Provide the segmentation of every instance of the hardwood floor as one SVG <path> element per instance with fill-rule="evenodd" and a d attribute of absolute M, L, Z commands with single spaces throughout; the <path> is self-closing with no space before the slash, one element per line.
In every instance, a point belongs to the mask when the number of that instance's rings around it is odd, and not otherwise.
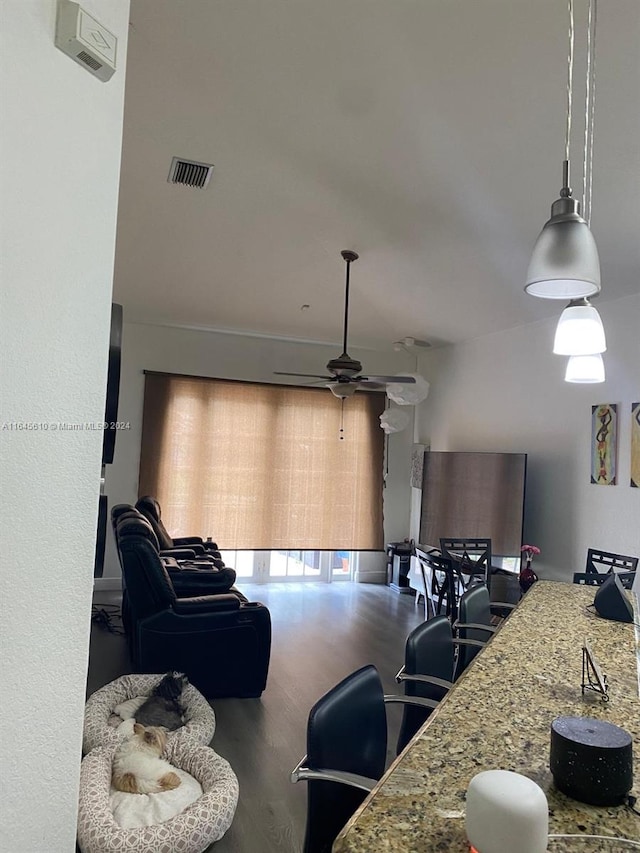
<path fill-rule="evenodd" d="M 264 602 L 271 612 L 273 630 L 272 653 L 267 687 L 260 699 L 212 699 L 217 721 L 212 747 L 230 762 L 239 780 L 240 798 L 234 821 L 226 835 L 208 850 L 217 853 L 300 853 L 306 818 L 306 785 L 290 783 L 290 772 L 304 754 L 308 711 L 319 697 L 350 672 L 370 662 L 378 667 L 386 693 L 398 692 L 394 677 L 403 661 L 405 637 L 422 619 L 422 608 L 415 609 L 413 596 L 399 594 L 384 586 L 347 583 L 289 583 L 260 585 L 238 584 L 248 598 Z M 123 637 L 109 633 L 95 622 L 92 630 L 87 695 L 120 675 L 131 671 Z M 388 708 L 390 757 L 393 753 L 402 711 L 398 706 Z M 113 604 L 115 599 L 104 593 L 96 593 L 95 603 Z"/>

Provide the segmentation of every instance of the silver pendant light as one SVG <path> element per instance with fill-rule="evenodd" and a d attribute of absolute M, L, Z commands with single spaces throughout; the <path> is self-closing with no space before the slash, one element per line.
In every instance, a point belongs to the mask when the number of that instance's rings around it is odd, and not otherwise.
<path fill-rule="evenodd" d="M 590 213 L 591 167 L 593 135 L 593 69 L 592 58 L 595 35 L 595 14 L 592 21 L 592 8 L 597 0 L 589 0 L 589 11 L 585 110 L 585 136 L 583 158 L 583 190 L 582 217 L 580 202 L 574 198 L 569 179 L 573 89 L 574 39 L 574 23 L 573 0 L 569 0 L 569 41 L 567 87 L 567 113 L 565 143 L 565 156 L 563 164 L 563 185 L 559 197 L 552 205 L 550 218 L 545 224 L 535 244 L 528 269 L 525 290 L 530 295 L 546 299 L 571 300 L 597 295 L 601 288 L 599 258 L 595 241 L 589 227 Z"/>

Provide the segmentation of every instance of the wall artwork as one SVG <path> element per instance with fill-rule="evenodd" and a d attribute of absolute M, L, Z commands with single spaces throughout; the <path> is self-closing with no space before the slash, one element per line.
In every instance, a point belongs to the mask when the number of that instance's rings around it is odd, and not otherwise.
<path fill-rule="evenodd" d="M 618 404 L 599 404 L 592 407 L 592 437 L 591 460 L 591 483 L 602 485 L 615 485 L 617 473 L 617 434 Z"/>
<path fill-rule="evenodd" d="M 640 488 L 640 402 L 631 403 L 631 465 L 630 486 Z"/>

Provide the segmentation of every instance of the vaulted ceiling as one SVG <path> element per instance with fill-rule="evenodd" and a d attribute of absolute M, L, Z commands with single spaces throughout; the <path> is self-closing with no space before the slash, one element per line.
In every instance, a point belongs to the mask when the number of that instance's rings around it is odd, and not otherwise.
<path fill-rule="evenodd" d="M 350 248 L 361 254 L 352 270 L 351 343 L 382 348 L 407 334 L 437 344 L 464 340 L 559 314 L 561 306 L 525 295 L 522 290 L 531 249 L 561 185 L 566 99 L 567 8 L 561 0 L 179 0 L 132 0 L 127 65 L 124 132 L 114 292 L 130 320 L 245 331 L 304 340 L 340 341 L 345 273 L 339 250 Z M 600 302 L 640 292 L 640 3 L 636 0 L 607 0 L 598 5 L 592 229 L 600 252 L 603 280 Z M 577 46 L 574 101 L 573 185 L 581 196 L 585 24 L 587 0 L 576 0 Z M 215 164 L 213 177 L 204 191 L 166 182 L 173 156 Z"/>

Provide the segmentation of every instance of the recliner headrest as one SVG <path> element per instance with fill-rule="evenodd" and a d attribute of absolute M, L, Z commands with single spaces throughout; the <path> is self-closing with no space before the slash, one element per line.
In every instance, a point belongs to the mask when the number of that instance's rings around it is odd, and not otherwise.
<path fill-rule="evenodd" d="M 159 502 L 152 496 L 142 496 L 136 503 L 135 508 L 145 515 L 150 514 L 157 520 L 160 521 L 161 512 Z"/>
<path fill-rule="evenodd" d="M 173 548 L 174 544 L 172 538 L 166 529 L 161 519 L 160 503 L 152 496 L 144 496 L 138 500 L 136 507 L 148 520 L 153 528 L 158 540 L 160 548 L 165 549 Z"/>
<path fill-rule="evenodd" d="M 129 504 L 117 504 L 112 507 L 111 512 L 111 518 L 113 523 L 117 522 L 117 521 L 123 514 L 128 513 L 135 511 L 135 507 Z"/>
<path fill-rule="evenodd" d="M 119 540 L 128 539 L 134 537 L 140 537 L 149 540 L 155 549 L 159 550 L 158 540 L 153 529 L 147 520 L 139 513 L 134 510 L 135 515 L 126 514 L 120 517 L 116 527 L 116 534 Z"/>

